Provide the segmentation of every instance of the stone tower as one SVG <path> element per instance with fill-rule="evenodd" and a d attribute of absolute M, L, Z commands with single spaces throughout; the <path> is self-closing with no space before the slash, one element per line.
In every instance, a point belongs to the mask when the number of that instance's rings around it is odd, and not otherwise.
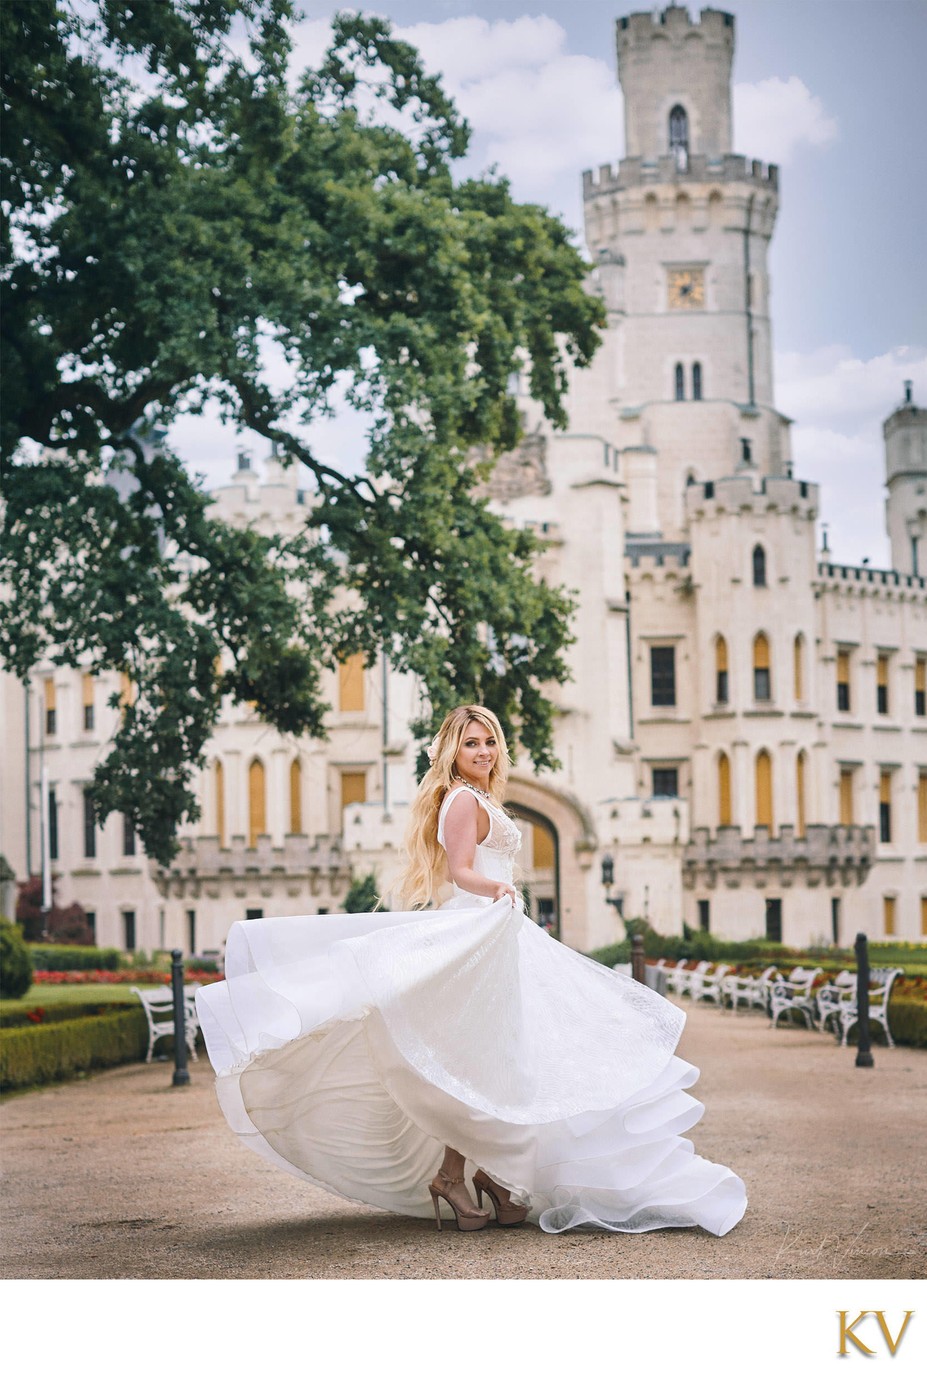
<path fill-rule="evenodd" d="M 760 475 L 789 476 L 789 423 L 774 409 L 767 253 L 778 208 L 777 169 L 732 153 L 730 76 L 734 39 L 733 16 L 706 8 L 694 22 L 684 7 L 673 6 L 658 14 L 634 13 L 617 21 L 618 74 L 625 100 L 627 156 L 615 165 L 584 177 L 586 236 L 613 327 L 611 410 L 617 410 L 630 488 L 630 531 L 671 540 L 683 538 L 685 485 L 748 471 Z"/>
<path fill-rule="evenodd" d="M 883 427 L 886 455 L 886 481 L 887 485 L 886 520 L 891 548 L 892 568 L 898 572 L 916 575 L 927 575 L 927 412 L 913 403 L 912 382 L 906 381 L 904 402 L 885 420 Z"/>

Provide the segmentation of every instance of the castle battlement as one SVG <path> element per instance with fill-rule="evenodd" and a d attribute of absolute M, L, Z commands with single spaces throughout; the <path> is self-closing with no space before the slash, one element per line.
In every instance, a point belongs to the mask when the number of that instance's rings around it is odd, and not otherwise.
<path fill-rule="evenodd" d="M 679 185 L 747 183 L 766 190 L 778 191 L 778 166 L 731 153 L 715 158 L 702 154 L 694 154 L 689 158 L 687 168 L 681 169 L 671 154 L 663 155 L 652 161 L 638 156 L 628 157 L 613 164 L 604 164 L 596 170 L 583 172 L 583 191 L 584 201 L 633 188 L 669 184 Z"/>
<path fill-rule="evenodd" d="M 844 565 L 819 561 L 817 569 L 819 579 L 825 581 L 824 587 L 835 590 L 840 589 L 850 592 L 867 592 L 889 597 L 900 596 L 909 590 L 921 593 L 927 591 L 927 577 L 892 570 L 884 570 L 861 565 Z"/>
<path fill-rule="evenodd" d="M 732 14 L 711 8 L 704 8 L 696 19 L 692 19 L 686 6 L 673 5 L 661 11 L 636 12 L 617 20 L 619 49 L 630 49 L 639 44 L 649 46 L 656 36 L 674 44 L 687 43 L 692 37 L 721 41 L 733 50 L 735 19 Z"/>
<path fill-rule="evenodd" d="M 771 512 L 798 514 L 812 520 L 818 513 L 819 487 L 815 484 L 787 477 L 762 476 L 758 478 L 750 474 L 717 479 L 712 481 L 691 483 L 685 490 L 686 513 L 689 520 L 708 517 L 727 512 L 737 513 L 752 512 L 767 514 Z"/>

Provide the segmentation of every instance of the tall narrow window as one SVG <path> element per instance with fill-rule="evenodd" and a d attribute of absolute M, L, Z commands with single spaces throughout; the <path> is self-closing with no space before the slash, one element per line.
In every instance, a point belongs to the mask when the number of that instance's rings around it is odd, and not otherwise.
<path fill-rule="evenodd" d="M 719 756 L 718 763 L 718 820 L 719 826 L 729 826 L 732 822 L 731 775 L 730 766 L 730 761 L 726 753 L 722 752 Z"/>
<path fill-rule="evenodd" d="M 755 701 L 770 701 L 771 695 L 770 656 L 768 638 L 760 632 L 754 640 L 753 649 L 754 695 Z"/>
<path fill-rule="evenodd" d="M 357 803 L 363 804 L 366 800 L 366 771 L 342 771 L 341 776 L 341 799 L 342 811 L 349 805 Z"/>
<path fill-rule="evenodd" d="M 757 755 L 756 762 L 756 825 L 768 827 L 772 831 L 773 825 L 772 760 L 769 753 L 764 750 Z"/>
<path fill-rule="evenodd" d="M 248 781 L 249 805 L 249 832 L 248 839 L 249 847 L 255 847 L 258 837 L 266 834 L 266 782 L 264 765 L 257 757 L 250 762 Z"/>
<path fill-rule="evenodd" d="M 675 383 L 675 401 L 683 401 L 685 397 L 684 369 L 682 363 L 677 363 L 675 367 Z"/>
<path fill-rule="evenodd" d="M 83 822 L 84 854 L 85 858 L 92 858 L 96 856 L 96 827 L 91 799 L 88 790 L 83 790 Z"/>
<path fill-rule="evenodd" d="M 848 651 L 837 651 L 837 709 L 841 712 L 849 712 L 851 707 L 850 688 L 850 656 Z"/>
<path fill-rule="evenodd" d="M 299 758 L 294 758 L 290 767 L 290 832 L 294 834 L 302 834 L 302 773 L 301 764 Z"/>
<path fill-rule="evenodd" d="M 796 764 L 796 825 L 798 836 L 804 839 L 806 831 L 806 756 L 803 751 L 798 753 Z"/>
<path fill-rule="evenodd" d="M 217 760 L 215 764 L 214 777 L 215 802 L 216 806 L 216 832 L 220 847 L 224 847 L 226 840 L 225 800 L 224 769 L 222 762 Z"/>
<path fill-rule="evenodd" d="M 44 684 L 44 706 L 45 712 L 44 719 L 45 733 L 50 736 L 55 735 L 57 730 L 56 686 L 53 679 L 45 679 Z"/>
<path fill-rule="evenodd" d="M 927 657 L 918 656 L 915 661 L 915 715 L 920 716 L 927 714 Z"/>
<path fill-rule="evenodd" d="M 890 843 L 892 839 L 891 806 L 891 771 L 882 770 L 880 774 L 879 801 L 879 835 L 881 843 Z"/>
<path fill-rule="evenodd" d="M 700 362 L 695 362 L 692 368 L 692 396 L 693 400 L 700 401 L 702 398 L 702 370 Z"/>
<path fill-rule="evenodd" d="M 84 731 L 90 731 L 94 730 L 95 718 L 94 682 L 92 674 L 85 672 L 82 676 L 82 691 L 83 725 Z"/>
<path fill-rule="evenodd" d="M 922 770 L 918 772 L 917 803 L 918 842 L 927 844 L 927 771 Z"/>
<path fill-rule="evenodd" d="M 752 555 L 753 587 L 767 587 L 767 571 L 765 549 L 760 545 L 756 545 L 753 550 Z"/>
<path fill-rule="evenodd" d="M 651 702 L 654 707 L 676 706 L 675 676 L 675 647 L 650 647 L 651 667 Z"/>
<path fill-rule="evenodd" d="M 877 713 L 882 714 L 889 714 L 889 657 L 880 653 L 877 657 L 876 687 L 877 703 Z"/>
<path fill-rule="evenodd" d="M 841 826 L 848 827 L 854 824 L 854 774 L 852 768 L 841 768 L 839 775 L 839 817 Z"/>
<path fill-rule="evenodd" d="M 689 125 L 686 110 L 678 104 L 671 109 L 669 116 L 669 151 L 673 158 L 677 169 L 683 173 L 688 169 L 689 142 Z"/>
<path fill-rule="evenodd" d="M 123 815 L 123 854 L 128 857 L 136 855 L 136 833 L 135 826 L 132 820 L 129 816 Z"/>
<path fill-rule="evenodd" d="M 194 909 L 188 909 L 186 913 L 187 922 L 188 952 L 191 957 L 195 957 L 197 952 L 196 919 L 196 913 Z"/>
<path fill-rule="evenodd" d="M 793 647 L 794 699 L 798 704 L 804 701 L 804 640 L 802 634 L 797 634 L 794 640 Z"/>
<path fill-rule="evenodd" d="M 883 929 L 885 937 L 893 937 L 896 933 L 896 899 L 892 896 L 885 896 L 883 899 Z"/>
<path fill-rule="evenodd" d="M 51 860 L 57 860 L 59 856 L 58 813 L 58 807 L 55 787 L 50 787 L 48 793 L 47 809 L 49 830 L 49 856 Z"/>
<path fill-rule="evenodd" d="M 124 947 L 126 951 L 134 951 L 136 948 L 136 914 L 134 910 L 127 910 L 122 912 L 124 940 Z"/>
<path fill-rule="evenodd" d="M 362 712 L 365 707 L 364 690 L 365 676 L 364 653 L 354 653 L 339 665 L 339 708 L 341 712 Z"/>
<path fill-rule="evenodd" d="M 703 932 L 710 932 L 710 899 L 700 899 L 697 903 L 699 930 Z"/>
<path fill-rule="evenodd" d="M 782 899 L 765 899 L 765 931 L 766 939 L 777 944 L 782 944 Z"/>
<path fill-rule="evenodd" d="M 715 696 L 717 704 L 726 704 L 729 699 L 729 680 L 727 643 L 723 636 L 719 636 L 715 642 L 716 687 Z"/>

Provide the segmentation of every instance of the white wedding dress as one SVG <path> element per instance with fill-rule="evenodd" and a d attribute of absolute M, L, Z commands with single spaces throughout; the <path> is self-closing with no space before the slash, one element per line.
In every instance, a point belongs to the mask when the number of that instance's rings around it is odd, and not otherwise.
<path fill-rule="evenodd" d="M 254 1152 L 331 1192 L 406 1216 L 431 1217 L 428 1186 L 450 1145 L 531 1207 L 529 1218 L 550 1234 L 580 1227 L 630 1232 L 695 1225 L 722 1236 L 740 1220 L 747 1206 L 743 1183 L 731 1170 L 698 1157 L 683 1133 L 700 1118 L 704 1107 L 684 1092 L 700 1074 L 674 1054 L 686 1015 L 655 992 L 584 957 L 551 938 L 507 898 L 497 903 L 456 889 L 439 910 L 278 918 L 237 922 L 227 938 L 225 980 L 199 989 L 195 1000 L 222 1108 L 231 1127 Z M 477 850 L 473 868 L 491 879 L 513 883 L 520 833 L 504 812 L 481 801 L 490 811 L 491 830 Z M 473 794 L 461 786 L 446 795 L 439 824 L 440 843 L 448 805 L 457 794 Z"/>

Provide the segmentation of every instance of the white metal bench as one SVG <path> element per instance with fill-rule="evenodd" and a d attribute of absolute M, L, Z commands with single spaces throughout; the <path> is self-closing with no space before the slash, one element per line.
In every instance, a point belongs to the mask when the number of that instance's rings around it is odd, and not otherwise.
<path fill-rule="evenodd" d="M 869 1021 L 880 1023 L 889 1047 L 895 1047 L 889 1028 L 887 1014 L 891 991 L 896 978 L 905 972 L 901 969 L 875 969 L 870 972 L 869 1007 Z M 836 1018 L 837 1029 L 841 1045 L 846 1045 L 850 1031 L 858 1022 L 857 1002 L 854 991 L 853 999 L 842 1002 Z"/>
<path fill-rule="evenodd" d="M 770 989 L 773 982 L 781 979 L 781 975 L 774 965 L 765 968 L 759 976 L 729 976 L 724 979 L 721 986 L 722 996 L 730 1001 L 732 1012 L 736 1012 L 742 1002 L 747 1008 L 758 1007 L 765 1011 L 768 1003 Z"/>
<path fill-rule="evenodd" d="M 777 1026 L 779 1017 L 784 1013 L 795 1011 L 799 1013 L 805 1026 L 815 1028 L 815 1001 L 811 992 L 813 984 L 822 971 L 817 968 L 796 967 L 791 972 L 787 980 L 778 980 L 771 985 L 769 1002 L 770 1008 L 771 1026 Z"/>
<path fill-rule="evenodd" d="M 713 969 L 706 970 L 698 981 L 693 981 L 691 988 L 691 995 L 694 1000 L 699 1001 L 707 1000 L 722 1005 L 722 988 L 725 977 L 731 972 L 732 966 L 728 964 L 719 964 Z"/>
<path fill-rule="evenodd" d="M 141 989 L 133 986 L 131 990 L 138 996 L 146 1015 L 149 1031 L 149 1041 L 146 1062 L 151 1062 L 155 1045 L 160 1037 L 174 1037 L 173 989 L 169 985 L 151 989 Z M 198 1024 L 194 1001 L 198 985 L 185 985 L 184 992 L 185 1034 L 188 1051 L 193 1060 L 197 1059 L 195 1044 Z"/>
<path fill-rule="evenodd" d="M 702 978 L 710 967 L 710 962 L 706 960 L 700 960 L 695 965 L 694 969 L 690 970 L 687 969 L 677 973 L 676 991 L 681 996 L 688 993 L 691 997 L 695 997 L 695 989 L 701 985 Z"/>
<path fill-rule="evenodd" d="M 665 969 L 667 988 L 672 990 L 678 993 L 682 978 L 685 973 L 688 962 L 688 958 L 682 958 L 672 967 Z"/>
<path fill-rule="evenodd" d="M 841 970 L 830 984 L 823 985 L 817 995 L 817 1020 L 822 1031 L 832 1024 L 836 1032 L 837 1017 L 843 1004 L 855 1000 L 856 988 L 856 972 L 849 970 Z"/>

